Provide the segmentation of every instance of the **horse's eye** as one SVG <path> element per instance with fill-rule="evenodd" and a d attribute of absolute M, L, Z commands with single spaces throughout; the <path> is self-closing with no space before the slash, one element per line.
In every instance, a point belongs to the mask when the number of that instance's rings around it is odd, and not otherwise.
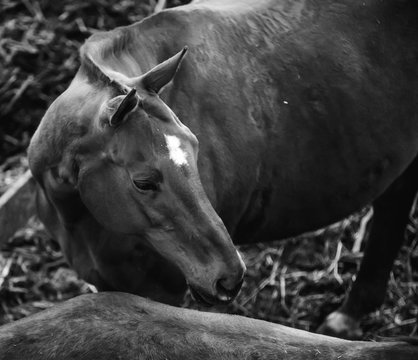
<path fill-rule="evenodd" d="M 152 191 L 154 192 L 159 190 L 159 187 L 157 183 L 151 181 L 141 180 L 133 180 L 134 184 L 137 189 L 143 192 L 147 192 Z"/>

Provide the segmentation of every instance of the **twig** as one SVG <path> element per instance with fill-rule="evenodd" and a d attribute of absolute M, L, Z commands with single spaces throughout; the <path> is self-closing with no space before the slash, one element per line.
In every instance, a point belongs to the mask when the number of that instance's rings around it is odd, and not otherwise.
<path fill-rule="evenodd" d="M 287 267 L 284 267 L 281 272 L 280 275 L 280 300 L 283 307 L 284 308 L 288 311 L 290 311 L 289 310 L 286 304 L 286 283 L 285 276 L 284 276 L 287 270 Z"/>
<path fill-rule="evenodd" d="M 240 304 L 243 306 L 244 305 L 257 296 L 258 293 L 269 284 L 270 280 L 269 278 L 265 279 L 264 279 L 252 293 L 241 301 L 240 300 Z"/>
<path fill-rule="evenodd" d="M 360 222 L 360 227 L 358 231 L 354 233 L 353 238 L 354 236 L 354 243 L 352 248 L 352 252 L 355 253 L 359 253 L 360 251 L 362 242 L 365 237 L 367 231 L 367 227 L 373 215 L 373 210 L 371 207 L 368 212 L 362 218 Z"/>
<path fill-rule="evenodd" d="M 89 289 L 91 293 L 98 293 L 98 289 L 93 285 L 92 284 L 86 283 L 87 288 Z"/>
<path fill-rule="evenodd" d="M 333 272 L 333 274 L 335 278 L 338 282 L 339 284 L 343 284 L 343 281 L 341 277 L 338 272 L 338 265 L 341 255 L 342 247 L 342 243 L 340 240 L 338 243 L 335 257 L 328 269 L 328 272 Z"/>
<path fill-rule="evenodd" d="M 30 75 L 22 84 L 13 97 L 7 106 L 3 113 L 3 115 L 8 114 L 11 110 L 16 102 L 23 94 L 28 87 L 28 86 L 32 84 L 34 80 L 34 76 L 32 75 Z"/>
<path fill-rule="evenodd" d="M 157 13 L 163 10 L 166 6 L 166 0 L 158 0 L 156 5 L 154 9 L 154 13 Z"/>
<path fill-rule="evenodd" d="M 9 259 L 8 257 L 6 264 L 1 272 L 0 277 L 0 287 L 1 287 L 4 281 L 8 275 L 13 262 L 13 258 L 11 256 Z"/>

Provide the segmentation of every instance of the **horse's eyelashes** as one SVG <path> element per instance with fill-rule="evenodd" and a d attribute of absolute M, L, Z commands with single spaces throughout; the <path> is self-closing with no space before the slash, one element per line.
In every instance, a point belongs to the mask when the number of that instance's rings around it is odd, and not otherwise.
<path fill-rule="evenodd" d="M 159 190 L 159 186 L 157 182 L 146 180 L 133 180 L 134 184 L 137 189 L 143 192 L 154 192 Z"/>

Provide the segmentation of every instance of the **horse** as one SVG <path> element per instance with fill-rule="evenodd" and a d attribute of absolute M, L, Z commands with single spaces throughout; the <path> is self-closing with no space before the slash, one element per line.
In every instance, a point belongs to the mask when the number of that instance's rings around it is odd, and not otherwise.
<path fill-rule="evenodd" d="M 415 338 L 395 339 L 383 342 L 350 341 L 307 332 L 263 321 L 238 316 L 203 312 L 169 306 L 130 294 L 114 292 L 82 295 L 25 318 L 0 327 L 0 360 L 18 360 L 29 358 L 33 360 L 100 359 L 148 360 L 167 359 L 174 360 L 193 359 L 240 360 L 251 359 L 328 360 L 335 359 L 356 360 L 415 360 L 418 355 L 418 343 Z"/>
<path fill-rule="evenodd" d="M 238 294 L 246 267 L 234 245 L 285 238 L 322 227 L 339 220 L 371 202 L 374 207 L 373 225 L 359 273 L 344 304 L 326 318 L 320 332 L 351 338 L 361 336 L 360 318 L 383 303 L 388 276 L 403 239 L 403 234 L 418 183 L 418 66 L 418 3 L 412 0 L 291 0 L 203 0 L 157 13 L 137 23 L 92 35 L 80 49 L 81 65 L 68 89 L 55 100 L 44 116 L 31 141 L 28 154 L 31 171 L 38 183 L 37 198 L 39 216 L 61 246 L 68 262 L 86 280 L 102 290 L 118 290 L 152 298 L 170 304 L 179 304 L 188 286 L 196 299 L 207 304 L 228 303 Z"/>

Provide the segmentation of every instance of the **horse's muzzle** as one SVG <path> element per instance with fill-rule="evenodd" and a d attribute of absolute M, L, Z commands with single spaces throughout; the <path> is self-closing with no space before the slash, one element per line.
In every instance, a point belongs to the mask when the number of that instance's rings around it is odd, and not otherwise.
<path fill-rule="evenodd" d="M 225 289 L 222 284 L 220 280 L 216 285 L 217 295 L 215 296 L 211 295 L 199 288 L 189 285 L 190 292 L 195 300 L 202 305 L 209 307 L 215 305 L 225 305 L 231 303 L 238 294 L 242 286 L 243 280 L 241 280 L 236 286 L 235 288 L 231 290 Z"/>

